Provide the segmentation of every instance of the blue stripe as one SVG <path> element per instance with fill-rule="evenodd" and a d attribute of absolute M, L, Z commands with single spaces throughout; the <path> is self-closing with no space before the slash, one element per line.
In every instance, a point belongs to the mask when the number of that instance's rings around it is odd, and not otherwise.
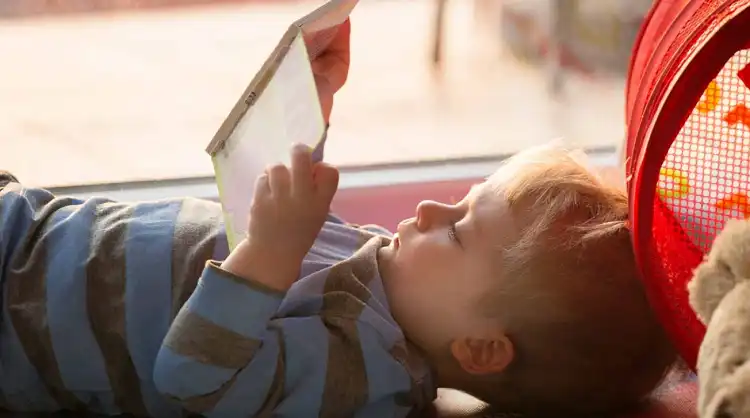
<path fill-rule="evenodd" d="M 152 387 L 153 366 L 161 344 L 169 328 L 171 319 L 172 281 L 171 263 L 174 228 L 181 208 L 181 202 L 170 202 L 147 203 L 135 205 L 125 244 L 126 258 L 126 277 L 125 306 L 127 346 L 141 382 L 145 404 L 151 416 L 164 416 L 165 401 L 160 397 L 146 396 L 147 384 Z"/>
<path fill-rule="evenodd" d="M 153 379 L 157 389 L 162 393 L 182 399 L 208 394 L 217 390 L 235 374 L 237 370 L 201 363 L 192 358 L 177 354 L 168 347 L 162 346 L 157 358 Z"/>
<path fill-rule="evenodd" d="M 18 193 L 9 191 L 0 197 L 0 267 L 4 273 L 6 268 L 5 264 L 12 256 L 13 251 L 27 230 L 32 220 L 32 216 L 27 212 L 31 211 L 26 202 Z"/>
<path fill-rule="evenodd" d="M 350 257 L 361 245 L 360 231 L 348 226 L 329 222 L 325 222 L 312 247 L 306 256 L 304 261 L 322 262 L 331 265 L 337 262 L 345 260 Z"/>
<path fill-rule="evenodd" d="M 227 239 L 226 232 L 223 221 L 220 226 L 220 232 L 216 236 L 214 251 L 212 257 L 213 260 L 220 261 L 224 261 L 227 257 L 229 253 L 228 241 Z"/>
<path fill-rule="evenodd" d="M 90 252 L 90 230 L 95 219 L 95 209 L 102 201 L 90 200 L 82 206 L 62 208 L 54 214 L 53 221 L 56 225 L 50 229 L 46 295 L 47 299 L 47 311 L 52 344 L 58 363 L 62 379 L 67 389 L 75 392 L 82 391 L 110 391 L 111 389 L 100 348 L 92 333 L 87 312 L 85 264 Z"/>
<path fill-rule="evenodd" d="M 104 391 L 94 392 L 87 390 L 82 390 L 77 392 L 73 391 L 70 393 L 81 399 L 88 399 L 89 403 L 87 406 L 87 411 L 95 416 L 100 415 L 110 416 L 112 415 L 121 416 L 122 412 L 116 405 L 114 394 L 112 391 Z"/>
<path fill-rule="evenodd" d="M 300 417 L 305 416 L 317 416 L 320 410 L 326 379 L 326 373 L 328 365 L 329 341 L 329 332 L 318 316 L 308 317 L 279 319 L 276 323 L 281 325 L 285 339 L 284 343 L 286 363 L 285 393 L 286 397 L 276 409 L 276 416 Z"/>
<path fill-rule="evenodd" d="M 171 401 L 158 392 L 151 376 L 149 379 L 141 382 L 141 393 L 144 402 L 147 406 L 149 414 L 153 417 L 164 418 L 168 418 L 172 417 L 179 418 L 184 418 L 183 410 L 180 404 L 175 401 Z"/>
<path fill-rule="evenodd" d="M 46 190 L 40 189 L 22 189 L 23 195 L 16 191 L 8 191 L 0 197 L 0 266 L 4 273 L 5 267 L 4 263 L 11 258 L 13 252 L 20 243 L 25 237 L 37 214 L 36 211 L 42 208 L 44 203 L 51 200 L 52 196 Z M 79 204 L 80 200 L 71 200 L 71 204 Z"/>
<path fill-rule="evenodd" d="M 328 272 L 323 270 L 331 266 L 328 264 L 304 261 L 301 270 L 303 279 L 294 283 L 279 307 L 276 316 L 280 317 L 317 315 L 321 311 L 323 301 L 322 296 L 326 283 Z M 321 272 L 313 276 L 316 270 Z"/>
<path fill-rule="evenodd" d="M 379 311 L 374 309 L 372 305 L 368 305 L 361 312 L 358 319 L 358 327 L 367 327 L 378 331 L 379 339 L 379 345 L 383 350 L 388 351 L 397 343 L 404 340 L 404 334 L 400 327 L 394 322 L 390 316 L 385 317 L 381 315 Z M 368 328 L 363 328 L 362 331 L 365 332 Z"/>
<path fill-rule="evenodd" d="M 235 382 L 224 395 L 216 406 L 209 412 L 203 414 L 209 418 L 219 418 L 231 416 L 255 416 L 264 403 L 273 382 L 279 353 L 278 337 L 275 330 L 268 330 L 264 336 L 262 345 L 248 366 L 240 371 Z"/>
<path fill-rule="evenodd" d="M 267 293 L 226 277 L 216 268 L 210 266 L 205 269 L 196 289 L 186 304 L 186 308 L 219 326 L 235 332 L 247 338 L 260 339 L 269 319 L 274 315 L 283 297 L 281 293 L 275 294 Z"/>
<path fill-rule="evenodd" d="M 409 375 L 402 365 L 392 357 L 388 351 L 393 342 L 383 340 L 383 336 L 369 324 L 358 321 L 357 326 L 360 343 L 365 362 L 365 366 L 369 388 L 369 402 L 378 402 L 379 406 L 380 411 L 382 416 L 393 416 L 398 409 L 393 394 L 400 392 L 409 392 L 411 387 Z M 370 416 L 366 413 L 361 416 Z M 365 312 L 370 311 L 366 307 Z"/>

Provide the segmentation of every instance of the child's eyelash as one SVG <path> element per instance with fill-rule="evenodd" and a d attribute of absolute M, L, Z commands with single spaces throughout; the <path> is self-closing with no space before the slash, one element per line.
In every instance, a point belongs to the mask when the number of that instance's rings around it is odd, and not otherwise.
<path fill-rule="evenodd" d="M 450 240 L 458 242 L 459 241 L 457 237 L 456 228 L 455 224 L 451 223 L 449 227 L 448 234 Z"/>

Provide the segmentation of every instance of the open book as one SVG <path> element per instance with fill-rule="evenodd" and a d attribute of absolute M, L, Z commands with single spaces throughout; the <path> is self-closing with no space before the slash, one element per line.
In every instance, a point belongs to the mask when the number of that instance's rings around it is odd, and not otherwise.
<path fill-rule="evenodd" d="M 326 129 L 318 97 L 310 62 L 325 50 L 336 34 L 340 24 L 345 22 L 358 0 L 329 0 L 316 10 L 293 23 L 248 86 L 215 135 L 206 150 L 211 156 L 220 198 L 223 208 L 229 247 L 234 248 L 246 234 L 249 209 L 253 196 L 255 180 L 268 165 L 281 162 L 289 165 L 289 151 L 292 143 L 303 143 L 313 148 L 323 139 Z"/>

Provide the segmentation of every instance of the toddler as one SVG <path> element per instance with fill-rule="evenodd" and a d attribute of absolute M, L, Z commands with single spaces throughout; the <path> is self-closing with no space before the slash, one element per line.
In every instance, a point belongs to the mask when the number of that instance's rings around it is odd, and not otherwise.
<path fill-rule="evenodd" d="M 131 203 L 57 197 L 42 189 L 28 189 L 8 175 L 0 193 L 0 267 L 2 275 L 2 325 L 0 329 L 0 397 L 3 408 L 18 411 L 71 411 L 163 417 L 197 414 L 220 417 L 249 416 L 404 417 L 421 410 L 435 398 L 437 386 L 462 390 L 506 411 L 535 414 L 586 416 L 630 405 L 645 397 L 659 382 L 676 355 L 651 311 L 639 280 L 627 228 L 627 203 L 624 194 L 603 184 L 569 153 L 551 146 L 536 148 L 517 154 L 458 203 L 420 202 L 413 217 L 400 223 L 394 236 L 379 228 L 350 225 L 327 213 L 339 181 L 337 169 L 313 159 L 304 147 L 294 147 L 291 167 L 274 166 L 258 179 L 246 237 L 229 255 L 219 204 L 192 199 Z"/>

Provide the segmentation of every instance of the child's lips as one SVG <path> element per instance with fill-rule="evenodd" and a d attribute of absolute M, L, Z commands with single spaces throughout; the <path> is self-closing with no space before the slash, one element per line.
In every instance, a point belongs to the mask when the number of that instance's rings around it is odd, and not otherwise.
<path fill-rule="evenodd" d="M 399 248 L 400 244 L 400 242 L 398 234 L 397 234 L 395 235 L 394 236 L 392 242 L 394 248 L 397 249 Z"/>

